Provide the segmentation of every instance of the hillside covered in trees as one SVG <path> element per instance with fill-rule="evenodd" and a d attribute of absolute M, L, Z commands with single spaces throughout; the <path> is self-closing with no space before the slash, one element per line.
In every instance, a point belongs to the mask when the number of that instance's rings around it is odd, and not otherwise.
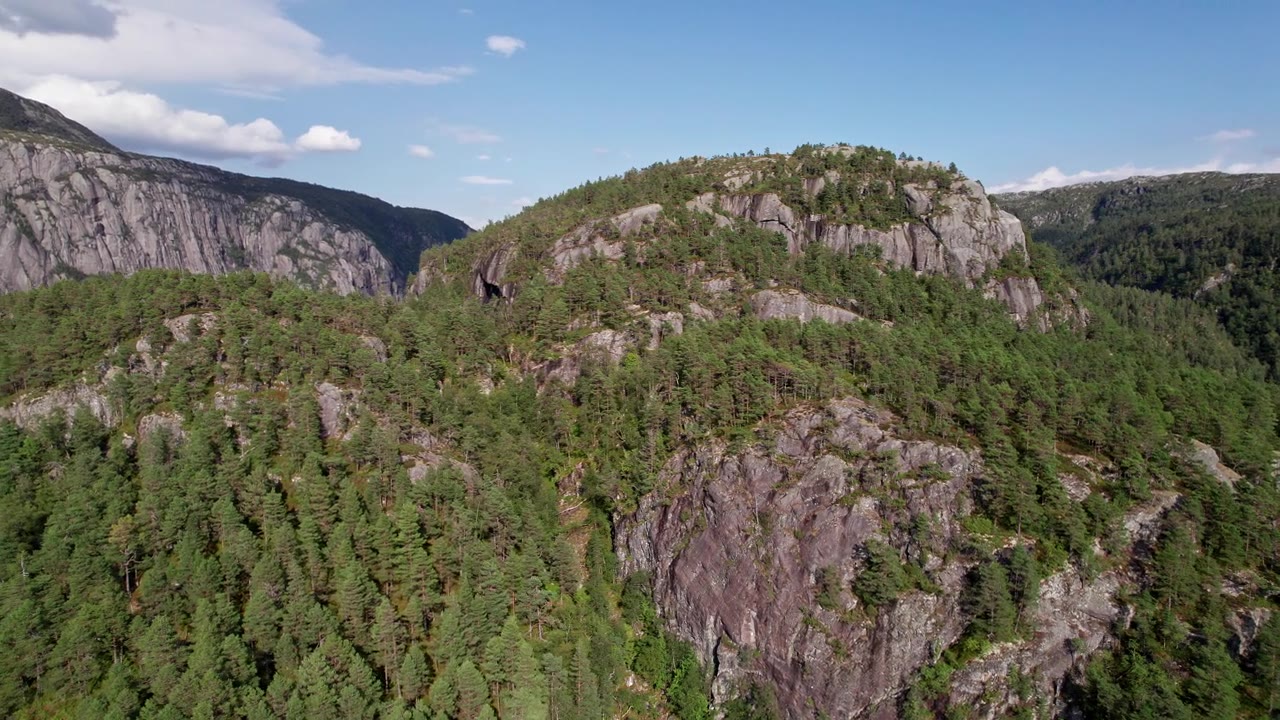
<path fill-rule="evenodd" d="M 212 277 L 151 270 L 0 296 L 0 645 L 0 711 L 15 718 L 686 718 L 859 717 L 1044 717 L 1071 709 L 1091 718 L 1267 717 L 1280 703 L 1280 499 L 1274 475 L 1280 387 L 1198 307 L 1137 291 L 1074 284 L 959 172 L 869 148 L 804 146 L 792 154 L 682 160 L 576 188 L 470 237 L 424 253 L 413 297 L 403 300 L 319 293 L 253 273 Z M 690 567 L 730 567 L 737 576 L 771 578 L 794 557 L 797 564 L 774 599 L 736 597 L 763 620 L 747 634 L 718 620 L 691 634 L 690 618 L 723 617 Z M 766 643 L 768 624 L 795 621 L 796 640 L 822 658 L 821 668 Z M 791 521 L 782 499 L 847 531 L 828 553 L 819 528 Z M 911 651 L 903 618 L 929 607 L 940 629 Z M 752 507 L 729 525 L 752 483 L 777 504 Z M 718 560 L 698 556 L 709 539 L 737 532 Z M 1048 614 L 1068 618 L 1066 639 L 1044 636 Z M 784 559 L 766 554 L 781 538 L 797 547 Z M 858 683 L 805 684 L 824 674 Z"/>
<path fill-rule="evenodd" d="M 1001 205 L 1020 217 L 1037 240 L 1053 246 L 1085 277 L 1113 285 L 1138 288 L 1193 300 L 1214 313 L 1235 342 L 1266 364 L 1273 379 L 1280 370 L 1280 318 L 1278 260 L 1280 256 L 1280 176 L 1197 173 L 1151 178 L 1147 177 L 1002 196 Z"/>

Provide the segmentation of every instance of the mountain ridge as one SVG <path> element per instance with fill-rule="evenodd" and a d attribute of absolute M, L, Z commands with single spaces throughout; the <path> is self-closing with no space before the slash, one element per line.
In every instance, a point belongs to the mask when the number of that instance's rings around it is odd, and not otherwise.
<path fill-rule="evenodd" d="M 47 106 L 10 94 L 0 96 L 0 194 L 3 198 L 0 232 L 0 291 L 25 289 L 72 277 L 164 266 L 214 274 L 248 268 L 293 278 L 309 286 L 347 292 L 401 294 L 424 248 L 463 237 L 472 230 L 463 222 L 438 211 L 399 207 L 362 194 L 288 179 L 251 177 L 188 161 L 123 152 Z"/>

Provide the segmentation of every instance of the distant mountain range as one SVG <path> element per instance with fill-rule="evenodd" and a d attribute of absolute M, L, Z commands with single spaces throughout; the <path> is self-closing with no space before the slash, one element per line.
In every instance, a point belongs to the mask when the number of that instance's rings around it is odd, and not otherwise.
<path fill-rule="evenodd" d="M 130 274 L 143 268 L 171 268 L 218 274 L 247 268 L 294 280 L 305 286 L 344 293 L 395 294 L 402 292 L 424 249 L 465 236 L 472 230 L 462 221 L 437 211 L 398 207 L 362 194 L 284 179 L 255 178 L 185 161 L 128 153 L 47 106 L 0 89 L 0 292 L 28 289 L 63 279 L 109 273 Z"/>

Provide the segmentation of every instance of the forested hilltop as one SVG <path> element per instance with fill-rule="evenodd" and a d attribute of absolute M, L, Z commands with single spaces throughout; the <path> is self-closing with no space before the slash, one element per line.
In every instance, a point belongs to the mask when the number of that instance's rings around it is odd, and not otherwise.
<path fill-rule="evenodd" d="M 1195 173 L 1160 177 L 1147 177 L 1002 196 L 999 202 L 1021 218 L 1038 240 L 1056 247 L 1064 259 L 1086 277 L 1117 286 L 1134 287 L 1189 299 L 1213 312 L 1237 344 L 1266 364 L 1273 379 L 1280 373 L 1280 280 L 1276 265 L 1280 257 L 1280 175 L 1233 175 L 1218 173 Z"/>
<path fill-rule="evenodd" d="M 961 172 L 872 148 L 803 146 L 791 154 L 684 160 L 585 185 L 460 241 L 425 252 L 413 297 L 403 300 L 313 292 L 263 275 L 194 276 L 165 270 L 88 280 L 0 297 L 0 637 L 0 712 L 18 718 L 555 718 L 1046 717 L 1072 710 L 1093 718 L 1267 717 L 1280 703 L 1280 615 L 1275 614 L 1280 533 L 1275 467 L 1278 386 L 1201 311 L 1163 296 L 1076 284 Z"/>

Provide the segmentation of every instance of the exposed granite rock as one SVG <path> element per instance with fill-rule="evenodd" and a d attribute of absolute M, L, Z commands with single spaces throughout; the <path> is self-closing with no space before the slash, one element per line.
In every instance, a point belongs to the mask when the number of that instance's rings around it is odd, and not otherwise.
<path fill-rule="evenodd" d="M 58 144 L 0 138 L 0 192 L 5 208 L 0 215 L 0 292 L 23 290 L 81 275 L 132 273 L 145 268 L 181 268 L 192 272 L 218 274 L 247 268 L 341 293 L 399 293 L 411 268 L 396 266 L 366 233 L 328 218 L 326 209 L 284 194 L 244 190 L 240 184 L 256 182 L 212 168 L 178 161 L 103 150 L 69 148 Z M 393 229 L 383 246 L 412 246 L 416 251 L 466 234 L 461 229 L 451 237 L 430 237 L 406 225 Z"/>
<path fill-rule="evenodd" d="M 958 562 L 941 563 L 942 550 L 960 534 L 958 519 L 969 512 L 968 484 L 982 471 L 978 457 L 956 448 L 899 439 L 883 428 L 893 423 L 893 416 L 848 398 L 819 409 L 794 411 L 777 431 L 775 442 L 732 455 L 721 441 L 677 453 L 663 469 L 656 490 L 642 500 L 635 514 L 617 519 L 616 540 L 624 572 L 647 571 L 653 574 L 655 598 L 660 612 L 678 636 L 693 643 L 702 658 L 715 668 L 715 696 L 722 701 L 744 680 L 764 680 L 775 686 L 787 718 L 811 717 L 816 709 L 832 717 L 853 717 L 876 709 L 893 715 L 897 698 L 912 674 L 961 633 L 965 624 L 957 602 L 967 567 Z M 815 575 L 828 568 L 847 582 L 863 568 L 860 550 L 868 540 L 881 539 L 900 549 L 909 546 L 908 529 L 917 514 L 931 518 L 932 535 L 923 549 L 940 595 L 910 591 L 867 622 L 816 605 Z M 843 606 L 856 609 L 857 597 L 845 592 Z M 938 473 L 918 474 L 925 467 L 938 468 Z"/>
<path fill-rule="evenodd" d="M 602 222 L 589 222 L 557 240 L 550 250 L 552 266 L 548 274 L 555 283 L 563 280 L 565 272 L 591 257 L 598 256 L 607 260 L 620 260 L 624 255 L 623 239 L 636 235 L 646 226 L 656 222 L 663 210 L 662 205 L 655 203 L 631 209 Z"/>
<path fill-rule="evenodd" d="M 172 412 L 161 412 L 146 415 L 139 419 L 137 431 L 139 441 L 144 442 L 157 432 L 164 432 L 171 438 L 179 441 L 185 439 L 184 422 L 182 415 Z"/>
<path fill-rule="evenodd" d="M 691 302 L 688 307 L 689 317 L 697 320 L 710 321 L 716 319 L 716 314 L 711 310 L 696 302 Z"/>
<path fill-rule="evenodd" d="M 663 338 L 684 334 L 684 315 L 678 312 L 667 312 L 665 313 L 652 313 L 647 316 L 650 329 L 650 337 L 648 345 L 649 350 L 656 349 Z"/>
<path fill-rule="evenodd" d="M 114 427 L 119 423 L 120 417 L 100 386 L 91 386 L 81 382 L 69 388 L 56 389 L 33 397 L 23 396 L 6 407 L 0 407 L 0 419 L 9 420 L 25 430 L 37 427 L 48 418 L 56 414 L 64 415 L 69 419 L 73 418 L 78 408 L 85 407 L 99 422 L 108 427 Z"/>
<path fill-rule="evenodd" d="M 932 199 L 930 195 L 920 188 L 914 185 L 907 185 L 903 188 L 908 210 L 913 215 L 922 218 L 928 215 L 932 209 Z"/>
<path fill-rule="evenodd" d="M 957 671 L 951 681 L 950 705 L 970 704 L 977 710 L 974 718 L 999 718 L 1018 705 L 1020 701 L 1008 683 L 1008 675 L 1013 668 L 1031 677 L 1037 686 L 1037 694 L 1052 707 L 1061 704 L 1061 681 L 1083 664 L 1088 656 L 1110 641 L 1112 625 L 1123 611 L 1115 597 L 1123 579 L 1118 571 L 1108 571 L 1089 581 L 1073 569 L 1048 577 L 1042 583 L 1036 612 L 1031 622 L 1036 632 L 1026 643 L 1004 643 Z"/>
<path fill-rule="evenodd" d="M 634 345 L 634 341 L 628 334 L 612 329 L 604 329 L 591 334 L 559 352 L 556 358 L 544 364 L 537 370 L 543 381 L 557 381 L 571 386 L 580 377 L 583 360 L 590 358 L 596 358 L 612 364 L 618 363 Z"/>
<path fill-rule="evenodd" d="M 343 437 L 356 419 L 353 412 L 358 398 L 357 391 L 341 388 L 328 382 L 321 382 L 315 387 L 324 437 L 328 438 Z"/>
<path fill-rule="evenodd" d="M 1238 657 L 1250 657 L 1254 651 L 1257 637 L 1260 630 L 1270 619 L 1273 613 L 1271 609 L 1263 607 L 1246 607 L 1236 611 L 1228 617 L 1227 624 L 1232 633 L 1231 637 L 1228 641 L 1228 647 L 1231 652 Z"/>
<path fill-rule="evenodd" d="M 985 295 L 990 298 L 997 299 L 1009 308 L 1010 316 L 1021 326 L 1028 326 L 1033 320 L 1040 331 L 1047 331 L 1050 327 L 1049 318 L 1036 311 L 1044 304 L 1045 298 L 1037 280 L 1033 277 L 1018 277 L 1014 276 L 998 281 L 991 281 L 985 289 Z"/>
<path fill-rule="evenodd" d="M 885 259 L 898 266 L 924 273 L 953 275 L 971 282 L 993 267 L 1009 252 L 1026 253 L 1025 235 L 1016 217 L 992 207 L 981 185 L 973 181 L 965 181 L 957 189 L 946 191 L 911 186 L 908 196 L 909 207 L 921 219 L 882 230 L 828 222 L 823 216 L 801 217 L 776 194 L 728 194 L 712 198 L 701 195 L 690 208 L 707 212 L 718 210 L 752 221 L 762 228 L 775 230 L 787 237 L 790 251 L 798 254 L 809 243 L 820 243 L 841 253 L 863 245 L 878 245 Z"/>
<path fill-rule="evenodd" d="M 508 268 L 518 251 L 514 245 L 508 244 L 500 247 L 478 260 L 472 269 L 471 289 L 473 294 L 486 300 L 511 299 L 515 294 L 515 284 L 506 281 Z M 419 282 L 425 282 L 428 275 L 425 269 L 419 278 Z"/>
<path fill-rule="evenodd" d="M 363 335 L 359 338 L 362 344 L 372 352 L 377 362 L 385 363 L 387 359 L 387 347 L 384 341 L 377 337 L 367 335 Z"/>
<path fill-rule="evenodd" d="M 1170 491 L 1152 491 L 1152 497 L 1127 513 L 1124 519 L 1123 526 L 1130 543 L 1136 546 L 1151 546 L 1157 538 L 1161 529 L 1161 521 L 1166 513 L 1175 506 L 1181 497 L 1178 493 Z"/>
<path fill-rule="evenodd" d="M 188 314 L 164 320 L 163 324 L 167 327 L 177 343 L 187 343 L 193 339 L 191 332 L 193 328 L 198 333 L 202 335 L 212 329 L 217 320 L 217 316 L 212 313 L 201 313 L 197 314 Z"/>
<path fill-rule="evenodd" d="M 814 302 L 805 295 L 796 291 L 780 291 L 767 290 L 756 293 L 750 301 L 757 317 L 764 320 L 788 318 L 796 319 L 803 323 L 819 319 L 832 324 L 842 324 L 864 319 L 856 313 L 839 307 Z"/>
<path fill-rule="evenodd" d="M 1218 453 L 1210 446 L 1198 440 L 1192 439 L 1189 444 L 1189 450 L 1187 454 L 1187 459 L 1195 463 L 1211 476 L 1233 488 L 1241 478 L 1239 474 L 1222 463 Z"/>

